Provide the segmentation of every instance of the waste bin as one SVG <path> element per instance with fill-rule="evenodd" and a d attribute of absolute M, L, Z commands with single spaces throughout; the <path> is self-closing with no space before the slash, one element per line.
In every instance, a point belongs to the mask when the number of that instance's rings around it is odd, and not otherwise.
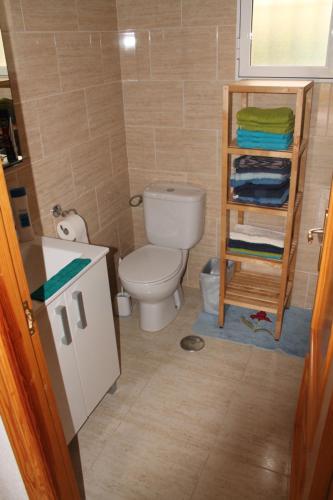
<path fill-rule="evenodd" d="M 219 299 L 220 277 L 220 258 L 214 257 L 209 260 L 203 268 L 200 274 L 200 286 L 202 294 L 203 302 L 203 307 L 204 311 L 210 314 L 218 314 Z M 234 264 L 232 261 L 228 261 L 227 268 L 227 281 L 231 281 L 230 280 L 233 274 Z"/>

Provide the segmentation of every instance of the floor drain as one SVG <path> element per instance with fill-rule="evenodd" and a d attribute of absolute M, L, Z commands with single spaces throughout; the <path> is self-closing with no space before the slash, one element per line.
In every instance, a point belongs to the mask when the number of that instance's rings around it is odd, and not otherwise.
<path fill-rule="evenodd" d="M 205 347 L 205 343 L 203 339 L 200 337 L 195 335 L 191 335 L 185 337 L 181 340 L 180 345 L 182 349 L 193 352 L 198 351 L 199 351 Z"/>

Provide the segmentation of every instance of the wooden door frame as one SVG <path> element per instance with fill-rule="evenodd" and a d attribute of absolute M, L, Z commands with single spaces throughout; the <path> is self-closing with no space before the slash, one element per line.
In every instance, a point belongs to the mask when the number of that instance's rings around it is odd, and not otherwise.
<path fill-rule="evenodd" d="M 58 413 L 45 359 L 41 345 L 38 327 L 34 321 L 34 333 L 30 335 L 23 306 L 24 301 L 32 309 L 31 299 L 15 229 L 3 169 L 0 163 L 0 413 L 25 485 L 29 498 L 34 499 L 75 500 L 80 498 L 79 491 Z"/>

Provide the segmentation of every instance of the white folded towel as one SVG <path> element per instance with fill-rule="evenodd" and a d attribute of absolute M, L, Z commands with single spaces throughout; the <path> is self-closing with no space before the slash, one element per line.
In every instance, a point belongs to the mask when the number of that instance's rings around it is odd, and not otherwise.
<path fill-rule="evenodd" d="M 243 241 L 251 243 L 266 244 L 276 246 L 280 248 L 284 248 L 284 240 L 285 236 L 283 232 L 275 231 L 254 226 L 244 224 L 236 224 L 234 230 L 230 232 L 230 239 Z"/>

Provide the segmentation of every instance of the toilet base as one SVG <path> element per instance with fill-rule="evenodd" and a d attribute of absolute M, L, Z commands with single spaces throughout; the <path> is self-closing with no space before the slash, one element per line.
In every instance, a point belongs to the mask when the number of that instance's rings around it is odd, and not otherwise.
<path fill-rule="evenodd" d="M 150 332 L 155 332 L 160 330 L 167 326 L 177 315 L 182 303 L 182 300 L 176 304 L 175 295 L 178 291 L 178 288 L 175 293 L 169 297 L 159 302 L 155 303 L 149 303 L 139 302 L 139 306 L 140 326 L 141 329 Z"/>

